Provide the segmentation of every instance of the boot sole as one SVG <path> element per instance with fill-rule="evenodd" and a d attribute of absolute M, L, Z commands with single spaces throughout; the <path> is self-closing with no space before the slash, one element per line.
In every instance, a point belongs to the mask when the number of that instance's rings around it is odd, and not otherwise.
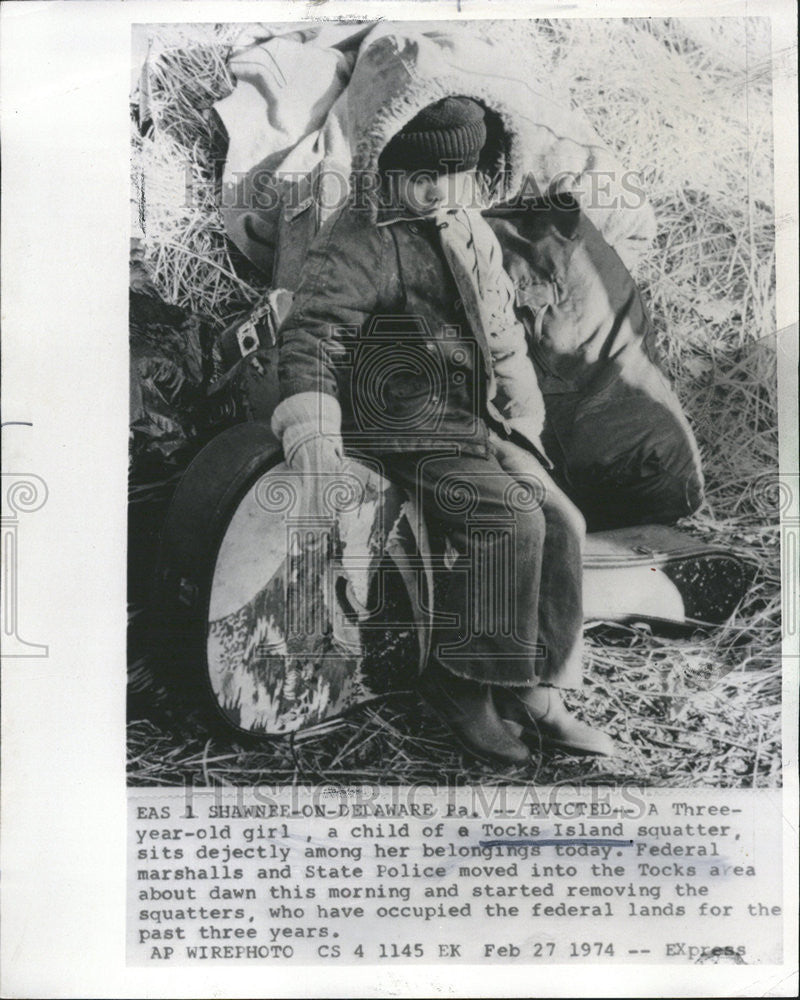
<path fill-rule="evenodd" d="M 544 736 L 537 732 L 523 727 L 521 738 L 531 749 L 541 752 L 547 752 L 558 751 L 573 756 L 589 756 L 609 758 L 615 756 L 616 750 L 606 751 L 566 742 Z"/>
<path fill-rule="evenodd" d="M 479 750 L 470 745 L 452 725 L 444 714 L 433 704 L 429 701 L 421 690 L 416 690 L 425 708 L 431 711 L 448 730 L 452 735 L 462 750 L 472 757 L 477 759 L 484 763 L 495 764 L 501 764 L 507 767 L 522 767 L 531 761 L 530 754 L 525 761 L 512 761 L 500 756 L 493 755 L 488 751 Z"/>

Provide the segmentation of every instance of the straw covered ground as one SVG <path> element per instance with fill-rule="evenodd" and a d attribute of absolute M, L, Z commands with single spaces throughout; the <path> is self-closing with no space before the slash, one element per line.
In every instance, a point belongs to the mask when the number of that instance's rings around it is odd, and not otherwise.
<path fill-rule="evenodd" d="M 512 782 L 764 787 L 780 785 L 780 624 L 776 356 L 774 344 L 774 245 L 769 28 L 766 20 L 603 20 L 485 24 L 509 49 L 533 45 L 560 93 L 570 95 L 626 166 L 637 171 L 657 214 L 658 237 L 637 274 L 656 323 L 666 364 L 699 440 L 707 479 L 707 503 L 684 527 L 697 535 L 741 553 L 753 567 L 753 585 L 732 619 L 709 636 L 668 640 L 641 629 L 588 631 L 585 689 L 572 703 L 584 716 L 617 736 L 624 751 L 611 762 L 590 762 L 558 756 L 536 760 L 529 769 L 497 773 L 460 755 L 445 730 L 407 693 L 362 707 L 328 732 L 256 745 L 208 733 L 199 718 L 170 695 L 155 697 L 141 680 L 147 665 L 133 659 L 129 737 L 129 779 L 133 784 L 278 783 Z M 220 330 L 264 293 L 263 282 L 226 246 L 214 199 L 219 137 L 204 110 L 233 86 L 224 60 L 241 25 L 160 26 L 154 34 L 147 106 L 153 125 L 143 136 L 134 129 L 133 180 L 146 185 L 143 254 L 152 281 L 166 300 L 202 315 Z"/>

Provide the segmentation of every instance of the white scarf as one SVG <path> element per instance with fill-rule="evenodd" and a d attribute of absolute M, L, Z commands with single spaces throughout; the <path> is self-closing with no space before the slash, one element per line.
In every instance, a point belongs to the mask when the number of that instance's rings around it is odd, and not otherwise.
<path fill-rule="evenodd" d="M 441 209 L 436 215 L 444 253 L 460 294 L 467 317 L 477 337 L 482 333 L 491 355 L 493 374 L 488 393 L 489 407 L 493 416 L 522 434 L 541 450 L 540 437 L 544 421 L 544 404 L 532 360 L 529 355 L 525 329 L 514 313 L 515 290 L 512 280 L 502 265 L 502 250 L 491 228 L 477 209 Z"/>

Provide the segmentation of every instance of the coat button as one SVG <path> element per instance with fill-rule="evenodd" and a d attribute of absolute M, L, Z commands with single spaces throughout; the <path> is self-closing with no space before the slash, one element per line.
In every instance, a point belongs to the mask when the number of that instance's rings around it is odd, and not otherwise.
<path fill-rule="evenodd" d="M 419 227 L 416 223 L 411 223 L 408 228 L 410 233 L 415 234 L 415 235 L 419 233 Z"/>

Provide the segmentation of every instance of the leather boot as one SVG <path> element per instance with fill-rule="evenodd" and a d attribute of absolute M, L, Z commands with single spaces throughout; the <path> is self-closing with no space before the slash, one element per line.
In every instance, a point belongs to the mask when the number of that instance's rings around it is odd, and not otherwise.
<path fill-rule="evenodd" d="M 605 733 L 575 718 L 567 709 L 557 688 L 540 686 L 529 688 L 495 687 L 495 696 L 499 714 L 505 719 L 515 722 L 523 727 L 522 737 L 533 750 L 560 750 L 567 753 L 606 756 L 612 756 L 616 750 L 614 741 Z"/>
<path fill-rule="evenodd" d="M 434 662 L 423 672 L 418 683 L 418 691 L 425 701 L 451 730 L 465 749 L 477 757 L 510 765 L 521 765 L 530 761 L 529 749 L 517 736 L 512 726 L 502 720 L 498 714 L 492 698 L 492 686 L 468 680 L 457 676 Z"/>

